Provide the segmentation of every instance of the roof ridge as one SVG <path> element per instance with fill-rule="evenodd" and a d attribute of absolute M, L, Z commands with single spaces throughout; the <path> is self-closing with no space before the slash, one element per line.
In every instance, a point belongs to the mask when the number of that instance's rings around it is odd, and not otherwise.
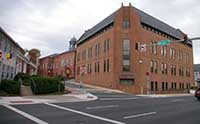
<path fill-rule="evenodd" d="M 78 43 L 79 43 L 83 41 L 92 35 L 100 30 L 99 28 L 101 28 L 100 25 L 103 25 L 104 28 L 106 26 L 111 23 L 106 24 L 108 23 L 104 24 L 102 23 L 105 23 L 107 21 L 112 21 L 108 19 L 110 19 L 110 18 L 114 17 L 116 13 L 119 9 L 118 9 L 112 13 L 108 16 L 106 17 L 101 21 L 92 27 L 87 30 L 85 30 L 85 31 L 78 40 L 77 44 Z M 84 35 L 89 35 L 85 37 Z M 95 30 L 97 31 L 94 31 Z"/>
<path fill-rule="evenodd" d="M 147 15 L 160 22 L 176 30 L 179 28 L 176 28 L 170 25 L 165 22 L 160 20 L 153 16 L 137 8 L 132 6 L 132 7 L 141 12 Z"/>

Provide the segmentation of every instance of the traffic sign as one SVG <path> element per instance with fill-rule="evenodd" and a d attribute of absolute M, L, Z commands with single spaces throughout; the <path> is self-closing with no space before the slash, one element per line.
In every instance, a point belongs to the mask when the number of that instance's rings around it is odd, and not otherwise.
<path fill-rule="evenodd" d="M 81 75 L 85 74 L 87 71 L 85 66 L 81 66 L 80 69 L 80 71 Z"/>
<path fill-rule="evenodd" d="M 145 52 L 146 50 L 146 44 L 141 44 L 140 47 L 140 52 Z"/>
<path fill-rule="evenodd" d="M 1 62 L 3 58 L 3 54 L 0 50 L 0 60 Z"/>
<path fill-rule="evenodd" d="M 66 76 L 69 77 L 70 73 L 70 68 L 68 66 L 66 69 Z"/>
<path fill-rule="evenodd" d="M 157 45 L 162 46 L 164 46 L 169 44 L 173 41 L 169 40 L 162 40 L 158 42 L 157 41 Z"/>
<path fill-rule="evenodd" d="M 11 53 L 7 53 L 6 56 L 7 59 L 11 59 L 12 58 L 12 54 Z"/>

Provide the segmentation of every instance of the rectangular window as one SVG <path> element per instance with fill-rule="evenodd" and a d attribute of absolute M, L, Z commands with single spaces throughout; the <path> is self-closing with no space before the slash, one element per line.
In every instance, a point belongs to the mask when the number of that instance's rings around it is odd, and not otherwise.
<path fill-rule="evenodd" d="M 140 50 L 139 46 L 140 48 L 140 42 L 138 42 L 135 44 L 135 48 L 136 50 Z"/>
<path fill-rule="evenodd" d="M 164 56 L 164 46 L 159 47 L 161 48 L 161 55 Z"/>
<path fill-rule="evenodd" d="M 100 70 L 100 62 L 98 61 L 99 62 L 95 62 L 95 72 L 99 72 Z"/>
<path fill-rule="evenodd" d="M 130 21 L 128 20 L 123 20 L 123 28 L 130 28 Z"/>
<path fill-rule="evenodd" d="M 154 91 L 154 83 L 155 82 L 151 81 L 151 91 Z"/>
<path fill-rule="evenodd" d="M 173 65 L 173 75 L 176 75 L 176 67 L 177 66 Z"/>
<path fill-rule="evenodd" d="M 176 82 L 174 84 L 174 89 L 176 90 L 177 89 Z"/>
<path fill-rule="evenodd" d="M 80 67 L 78 65 L 77 70 L 77 75 L 80 75 Z"/>
<path fill-rule="evenodd" d="M 109 59 L 107 59 L 107 70 L 106 68 L 107 72 L 109 72 L 110 67 L 109 63 Z"/>
<path fill-rule="evenodd" d="M 134 80 L 132 79 L 120 79 L 120 84 L 125 85 L 133 85 L 134 84 Z"/>
<path fill-rule="evenodd" d="M 152 43 L 154 44 L 153 47 L 153 54 L 157 54 L 157 47 L 156 42 Z"/>
<path fill-rule="evenodd" d="M 158 91 L 158 82 L 155 82 L 155 91 Z"/>
<path fill-rule="evenodd" d="M 98 43 L 98 50 L 97 54 L 100 55 L 100 43 Z"/>
<path fill-rule="evenodd" d="M 172 53 L 173 55 L 172 49 L 171 47 L 170 50 L 170 58 L 172 58 Z"/>
<path fill-rule="evenodd" d="M 175 59 L 175 49 L 172 49 L 172 58 Z"/>
<path fill-rule="evenodd" d="M 168 90 L 168 82 L 166 82 L 165 85 L 165 89 Z"/>
<path fill-rule="evenodd" d="M 77 55 L 77 61 L 80 61 L 80 58 L 81 56 L 79 52 Z"/>
<path fill-rule="evenodd" d="M 88 74 L 92 73 L 91 72 L 91 64 L 88 64 L 87 69 Z"/>
<path fill-rule="evenodd" d="M 107 50 L 108 52 L 110 48 L 110 39 L 107 39 L 107 48 L 106 46 Z"/>
<path fill-rule="evenodd" d="M 127 72 L 125 71 L 130 71 L 130 40 L 123 40 L 123 71 L 124 71 Z"/>
<path fill-rule="evenodd" d="M 167 46 L 163 46 L 164 50 L 164 55 L 166 58 L 167 54 Z"/>
<path fill-rule="evenodd" d="M 157 61 L 154 61 L 154 70 L 157 75 L 158 67 Z"/>
<path fill-rule="evenodd" d="M 150 52 L 153 53 L 154 44 L 151 40 L 150 45 Z"/>
<path fill-rule="evenodd" d="M 168 71 L 167 68 L 167 64 L 165 62 L 164 67 L 166 76 Z"/>
<path fill-rule="evenodd" d="M 98 47 L 96 43 L 95 48 L 95 56 L 97 56 L 98 51 Z"/>
<path fill-rule="evenodd" d="M 95 46 L 95 56 L 98 56 L 100 53 L 100 43 L 97 43 Z"/>
<path fill-rule="evenodd" d="M 100 72 L 100 62 L 98 60 L 97 65 L 97 72 Z"/>
<path fill-rule="evenodd" d="M 153 74 L 154 66 L 153 61 L 151 61 L 150 64 L 150 69 Z"/>
<path fill-rule="evenodd" d="M 97 63 L 95 61 L 95 67 L 94 71 L 97 72 Z"/>
<path fill-rule="evenodd" d="M 88 50 L 88 58 L 92 58 L 92 47 L 89 47 Z"/>
<path fill-rule="evenodd" d="M 83 50 L 82 55 L 82 60 L 86 60 L 86 50 Z"/>
<path fill-rule="evenodd" d="M 172 81 L 171 85 L 171 89 L 174 89 L 174 83 Z"/>
<path fill-rule="evenodd" d="M 106 48 L 107 40 L 105 40 L 104 43 L 104 52 L 106 52 Z"/>
<path fill-rule="evenodd" d="M 110 40 L 108 39 L 104 41 L 104 52 L 108 52 L 110 47 Z"/>
<path fill-rule="evenodd" d="M 103 64 L 104 70 L 105 73 L 106 71 L 106 61 L 105 59 Z"/>
<path fill-rule="evenodd" d="M 186 63 L 189 63 L 189 53 L 186 53 Z"/>
<path fill-rule="evenodd" d="M 165 71 L 164 70 L 164 63 L 162 63 L 161 66 L 161 72 L 163 75 Z"/>
<path fill-rule="evenodd" d="M 173 70 L 174 72 L 173 65 L 171 65 L 171 66 L 171 75 L 175 74 L 174 73 Z"/>
<path fill-rule="evenodd" d="M 166 90 L 165 89 L 165 84 L 166 83 L 162 82 L 162 91 Z"/>
<path fill-rule="evenodd" d="M 180 51 L 180 59 L 182 62 L 183 58 L 183 53 L 184 52 Z"/>

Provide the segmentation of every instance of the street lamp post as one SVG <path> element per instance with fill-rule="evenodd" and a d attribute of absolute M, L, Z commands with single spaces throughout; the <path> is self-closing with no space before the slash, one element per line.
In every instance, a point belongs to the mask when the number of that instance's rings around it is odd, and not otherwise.
<path fill-rule="evenodd" d="M 65 60 L 64 65 L 64 86 L 66 86 L 67 77 L 66 74 L 67 64 Z"/>

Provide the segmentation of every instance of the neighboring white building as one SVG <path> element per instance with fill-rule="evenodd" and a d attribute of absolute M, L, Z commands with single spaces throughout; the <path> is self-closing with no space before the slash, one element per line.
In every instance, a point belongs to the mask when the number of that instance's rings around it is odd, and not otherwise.
<path fill-rule="evenodd" d="M 200 86 L 200 64 L 195 64 L 194 67 L 194 71 L 195 81 L 195 85 Z"/>
<path fill-rule="evenodd" d="M 21 47 L 3 30 L 0 26 L 0 51 L 2 55 L 0 59 L 0 80 L 3 79 L 11 79 L 15 76 L 16 72 L 16 66 L 17 54 L 16 50 L 17 52 L 18 47 Z"/>
<path fill-rule="evenodd" d="M 31 75 L 36 75 L 38 70 L 39 62 L 40 51 L 36 49 L 33 49 L 25 51 L 22 47 L 11 38 L 0 26 L 0 81 L 4 79 L 13 79 L 16 74 L 21 73 L 25 73 Z"/>

